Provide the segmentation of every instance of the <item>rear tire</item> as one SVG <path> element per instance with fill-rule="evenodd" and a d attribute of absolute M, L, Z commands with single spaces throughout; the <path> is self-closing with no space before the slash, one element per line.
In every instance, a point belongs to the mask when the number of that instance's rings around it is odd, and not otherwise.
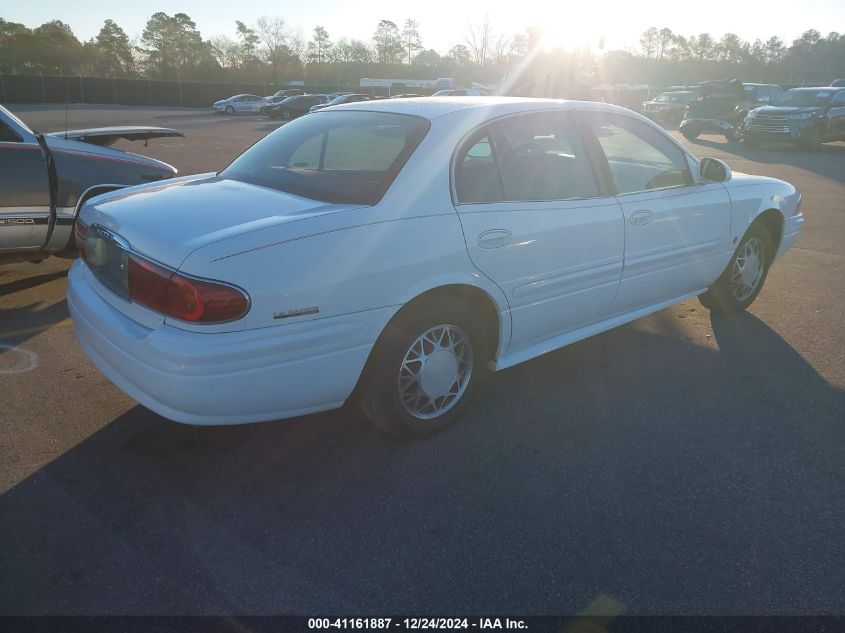
<path fill-rule="evenodd" d="M 283 120 L 290 120 L 292 117 L 291 111 L 286 109 L 281 111 L 280 115 Z"/>
<path fill-rule="evenodd" d="M 719 278 L 706 292 L 699 296 L 701 304 L 715 313 L 724 314 L 734 314 L 746 310 L 754 301 L 763 287 L 774 252 L 775 244 L 765 227 L 759 222 L 755 222 L 747 231 L 723 273 Z"/>
<path fill-rule="evenodd" d="M 386 327 L 375 347 L 365 369 L 359 394 L 359 403 L 364 413 L 376 426 L 397 437 L 428 437 L 440 432 L 455 423 L 467 406 L 478 383 L 485 371 L 488 357 L 487 339 L 477 317 L 466 304 L 448 296 L 436 300 L 409 307 Z"/>

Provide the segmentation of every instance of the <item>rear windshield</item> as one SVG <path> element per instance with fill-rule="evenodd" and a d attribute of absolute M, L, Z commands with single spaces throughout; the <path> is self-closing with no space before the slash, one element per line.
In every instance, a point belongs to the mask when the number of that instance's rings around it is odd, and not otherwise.
<path fill-rule="evenodd" d="M 222 172 L 222 176 L 325 202 L 351 204 L 374 204 L 380 199 L 404 164 L 419 144 L 429 127 L 428 121 L 419 117 L 379 112 L 336 112 L 325 111 L 294 120 L 258 142 L 239 157 Z"/>

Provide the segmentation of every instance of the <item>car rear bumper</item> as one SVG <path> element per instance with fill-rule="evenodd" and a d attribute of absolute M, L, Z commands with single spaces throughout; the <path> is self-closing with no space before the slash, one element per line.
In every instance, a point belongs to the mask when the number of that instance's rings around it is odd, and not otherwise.
<path fill-rule="evenodd" d="M 98 284 L 82 261 L 78 261 L 69 271 L 68 304 L 81 347 L 98 368 L 119 388 L 146 407 L 167 418 L 184 423 L 200 425 L 238 424 L 286 418 L 340 407 L 353 391 L 378 334 L 394 312 L 394 308 L 383 308 L 366 312 L 246 331 L 208 334 L 187 331 L 165 324 L 151 330 L 130 319 L 102 299 L 93 284 Z"/>

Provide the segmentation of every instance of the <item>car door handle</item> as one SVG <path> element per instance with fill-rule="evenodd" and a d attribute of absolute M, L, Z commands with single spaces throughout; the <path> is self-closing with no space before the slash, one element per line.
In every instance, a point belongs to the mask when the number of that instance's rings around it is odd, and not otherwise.
<path fill-rule="evenodd" d="M 630 220 L 631 224 L 635 226 L 644 226 L 648 224 L 652 221 L 653 217 L 653 212 L 646 210 L 642 210 L 636 212 L 631 215 Z"/>
<path fill-rule="evenodd" d="M 478 237 L 478 243 L 481 248 L 489 249 L 502 247 L 510 242 L 512 235 L 510 231 L 502 229 L 491 229 L 481 233 Z"/>

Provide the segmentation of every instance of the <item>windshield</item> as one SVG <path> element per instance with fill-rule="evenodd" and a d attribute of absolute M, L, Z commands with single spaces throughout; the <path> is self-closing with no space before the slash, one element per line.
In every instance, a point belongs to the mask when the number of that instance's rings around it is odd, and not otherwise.
<path fill-rule="evenodd" d="M 832 90 L 791 90 L 786 92 L 778 99 L 771 104 L 777 106 L 800 107 L 819 107 L 827 105 L 831 100 L 836 92 Z"/>
<path fill-rule="evenodd" d="M 674 92 L 672 93 L 664 93 L 658 96 L 654 101 L 663 102 L 686 102 L 690 100 L 691 93 L 683 92 Z"/>
<path fill-rule="evenodd" d="M 235 160 L 221 175 L 231 178 L 326 202 L 353 204 L 374 204 L 379 200 L 426 133 L 429 125 L 427 120 L 413 116 L 376 112 L 326 112 L 295 120 L 261 140 Z"/>
<path fill-rule="evenodd" d="M 4 116 L 10 119 L 24 130 L 30 133 L 33 133 L 31 129 L 19 118 L 6 108 L 0 105 L 0 110 Z"/>

